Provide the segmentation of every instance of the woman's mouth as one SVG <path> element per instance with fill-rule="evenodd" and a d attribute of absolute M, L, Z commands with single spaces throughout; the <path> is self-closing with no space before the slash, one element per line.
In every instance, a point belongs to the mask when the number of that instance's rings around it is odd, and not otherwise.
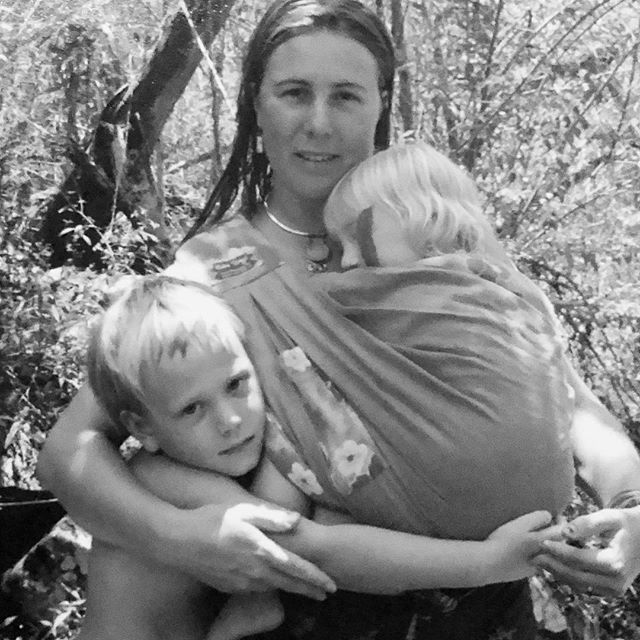
<path fill-rule="evenodd" d="M 308 162 L 321 163 L 327 163 L 340 157 L 336 154 L 301 151 L 299 151 L 294 154 L 301 159 Z"/>
<path fill-rule="evenodd" d="M 231 455 L 236 453 L 255 439 L 255 435 L 252 435 L 226 449 L 219 452 L 219 455 Z"/>

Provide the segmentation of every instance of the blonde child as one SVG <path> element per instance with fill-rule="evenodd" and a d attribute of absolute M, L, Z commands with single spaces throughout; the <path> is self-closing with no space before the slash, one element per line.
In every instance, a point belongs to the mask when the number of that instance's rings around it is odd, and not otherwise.
<path fill-rule="evenodd" d="M 180 508 L 195 509 L 219 499 L 219 473 L 252 484 L 255 495 L 308 514 L 310 501 L 262 456 L 263 443 L 274 428 L 263 401 L 256 374 L 243 345 L 243 325 L 222 301 L 198 284 L 157 276 L 144 278 L 128 290 L 104 313 L 93 333 L 89 353 L 89 381 L 97 397 L 112 419 L 140 441 L 143 449 L 130 463 L 135 474 L 148 490 Z M 291 551 L 305 557 L 333 577 L 342 588 L 377 593 L 397 593 L 408 589 L 475 586 L 518 579 L 532 573 L 528 561 L 551 531 L 537 531 L 550 522 L 549 513 L 535 512 L 502 526 L 481 543 L 440 540 L 352 524 L 324 525 L 302 518 L 294 533 L 280 536 L 277 541 Z M 86 640 L 136 639 L 229 640 L 272 629 L 282 622 L 283 610 L 275 593 L 232 596 L 216 617 L 212 590 L 189 577 L 95 540 L 90 565 L 86 620 L 80 638 Z M 229 500 L 242 493 L 247 503 L 260 501 L 229 480 Z"/>
<path fill-rule="evenodd" d="M 448 158 L 426 143 L 417 142 L 392 147 L 369 158 L 346 174 L 335 187 L 325 206 L 325 225 L 328 233 L 340 242 L 343 250 L 342 269 L 348 269 L 359 266 L 389 266 L 406 265 L 432 256 L 460 253 L 482 256 L 497 264 L 512 266 L 486 217 L 482 214 L 480 196 L 472 179 Z"/>

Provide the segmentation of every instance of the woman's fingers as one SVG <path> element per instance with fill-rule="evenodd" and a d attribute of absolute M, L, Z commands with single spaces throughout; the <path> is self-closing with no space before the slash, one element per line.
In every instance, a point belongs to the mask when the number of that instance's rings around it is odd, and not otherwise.
<path fill-rule="evenodd" d="M 233 536 L 243 538 L 253 548 L 251 562 L 247 562 L 247 575 L 249 579 L 261 582 L 269 588 L 281 588 L 316 599 L 324 599 L 326 592 L 332 592 L 336 590 L 335 582 L 325 573 L 308 561 L 284 549 L 264 533 L 261 529 L 271 532 L 287 532 L 293 529 L 299 520 L 299 515 L 290 511 L 265 505 L 241 504 L 230 508 L 225 516 L 232 525 L 237 528 Z M 282 586 L 283 576 L 287 577 L 286 586 Z"/>
<path fill-rule="evenodd" d="M 619 576 L 623 569 L 623 564 L 615 549 L 607 548 L 602 549 L 589 547 L 580 548 L 558 541 L 549 540 L 543 542 L 544 552 L 550 555 L 567 566 L 572 567 L 590 573 L 605 576 Z"/>
<path fill-rule="evenodd" d="M 336 584 L 327 574 L 310 562 L 291 552 L 285 550 L 268 537 L 261 533 L 260 549 L 269 565 L 270 569 L 266 578 L 273 588 L 277 588 L 308 596 L 317 600 L 323 600 L 328 592 L 332 593 L 336 591 Z"/>
<path fill-rule="evenodd" d="M 272 572 L 269 575 L 269 580 L 266 584 L 267 590 L 271 590 L 275 588 L 280 590 L 298 594 L 320 601 L 325 600 L 328 593 L 335 593 L 335 584 L 333 589 L 322 589 L 315 587 L 311 587 L 307 581 L 299 578 L 294 578 L 288 573 L 283 573 L 274 567 Z"/>
<path fill-rule="evenodd" d="M 532 560 L 535 565 L 551 572 L 555 578 L 566 583 L 579 591 L 588 591 L 607 596 L 621 596 L 640 572 L 640 507 L 622 509 L 605 509 L 577 518 L 563 529 L 564 542 L 548 540 L 543 543 L 543 551 Z M 577 547 L 570 543 L 581 543 Z"/>
<path fill-rule="evenodd" d="M 301 517 L 299 513 L 285 509 L 276 507 L 272 507 L 266 504 L 262 505 L 258 505 L 247 503 L 237 505 L 231 508 L 235 516 L 250 524 L 264 531 L 275 533 L 283 533 L 292 530 L 298 523 Z"/>
<path fill-rule="evenodd" d="M 316 599 L 324 599 L 326 592 L 335 591 L 335 584 L 326 574 L 312 564 L 292 553 L 286 551 L 253 524 L 255 522 L 266 528 L 285 533 L 295 527 L 299 519 L 298 515 L 284 509 L 256 504 L 242 504 L 230 506 L 212 504 L 192 510 L 179 510 L 171 538 L 173 543 L 166 552 L 163 548 L 161 560 L 188 572 L 199 580 L 219 590 L 226 592 L 264 591 L 276 588 L 282 588 Z"/>
<path fill-rule="evenodd" d="M 624 590 L 621 586 L 619 579 L 610 575 L 593 574 L 565 564 L 548 554 L 540 554 L 532 561 L 538 568 L 546 570 L 553 575 L 554 579 L 568 585 L 576 592 L 589 593 L 606 597 L 616 597 L 622 595 Z"/>
<path fill-rule="evenodd" d="M 563 529 L 563 534 L 568 540 L 585 542 L 592 538 L 610 539 L 623 525 L 623 515 L 620 510 L 614 509 L 603 509 L 596 512 L 575 518 L 572 522 L 568 523 Z"/>
<path fill-rule="evenodd" d="M 617 596 L 622 595 L 628 586 L 630 579 L 624 563 L 617 547 L 595 548 L 588 547 L 578 548 L 562 542 L 547 540 L 543 544 L 544 551 L 533 559 L 532 563 L 536 566 L 551 572 L 556 579 L 567 584 L 576 590 L 586 592 L 591 592 L 605 596 Z"/>

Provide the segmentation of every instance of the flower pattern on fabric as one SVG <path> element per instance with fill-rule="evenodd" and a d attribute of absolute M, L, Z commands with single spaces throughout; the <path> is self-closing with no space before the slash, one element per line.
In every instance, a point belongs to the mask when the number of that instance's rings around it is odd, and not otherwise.
<path fill-rule="evenodd" d="M 342 493 L 349 494 L 353 489 L 356 482 L 363 479 L 370 478 L 370 467 L 374 456 L 374 452 L 364 444 L 355 442 L 354 440 L 347 440 L 336 449 L 331 456 L 331 478 L 335 486 L 340 489 Z"/>
<path fill-rule="evenodd" d="M 305 371 L 311 367 L 311 364 L 303 350 L 299 347 L 294 347 L 294 348 L 283 351 L 281 355 L 282 361 L 285 367 L 301 373 Z"/>
<path fill-rule="evenodd" d="M 319 448 L 326 461 L 326 467 L 320 479 L 300 458 L 286 465 L 276 463 L 277 468 L 305 493 L 313 497 L 324 493 L 322 482 L 328 479 L 332 486 L 324 487 L 344 496 L 349 495 L 357 488 L 377 477 L 386 468 L 362 420 L 333 384 L 322 375 L 298 345 L 280 352 L 280 361 L 284 374 L 293 382 L 314 418 L 314 426 Z M 282 452 L 285 446 L 282 442 L 278 446 Z M 283 432 L 281 438 L 287 440 Z M 294 459 L 288 454 L 288 460 Z"/>
<path fill-rule="evenodd" d="M 318 496 L 322 494 L 323 490 L 314 473 L 309 469 L 284 433 L 280 425 L 273 414 L 269 412 L 267 416 L 265 439 L 265 450 L 268 457 L 277 469 L 304 493 L 310 496 Z"/>
<path fill-rule="evenodd" d="M 314 473 L 309 468 L 298 462 L 293 462 L 290 473 L 287 475 L 288 479 L 307 495 L 320 495 L 324 492 Z"/>

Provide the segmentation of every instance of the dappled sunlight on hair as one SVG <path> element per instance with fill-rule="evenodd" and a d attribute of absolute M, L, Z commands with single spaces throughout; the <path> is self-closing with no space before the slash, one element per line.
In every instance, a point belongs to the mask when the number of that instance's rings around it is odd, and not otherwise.
<path fill-rule="evenodd" d="M 153 374 L 163 358 L 184 357 L 190 348 L 203 349 L 218 343 L 235 352 L 241 349 L 244 330 L 241 322 L 224 302 L 201 285 L 155 276 L 139 281 L 112 304 L 103 315 L 92 335 L 88 359 L 89 379 L 96 395 L 114 421 L 119 422 L 120 411 L 127 410 L 142 415 L 146 412 L 143 393 L 145 378 Z"/>
<path fill-rule="evenodd" d="M 413 143 L 389 148 L 364 161 L 343 177 L 335 187 L 325 206 L 325 221 L 328 232 L 336 235 L 336 231 L 353 222 L 365 209 L 374 206 L 384 209 L 386 214 L 396 216 L 410 243 L 422 258 L 441 253 L 480 251 L 494 253 L 495 234 L 482 212 L 480 196 L 472 180 L 464 171 L 445 156 L 426 143 Z"/>

